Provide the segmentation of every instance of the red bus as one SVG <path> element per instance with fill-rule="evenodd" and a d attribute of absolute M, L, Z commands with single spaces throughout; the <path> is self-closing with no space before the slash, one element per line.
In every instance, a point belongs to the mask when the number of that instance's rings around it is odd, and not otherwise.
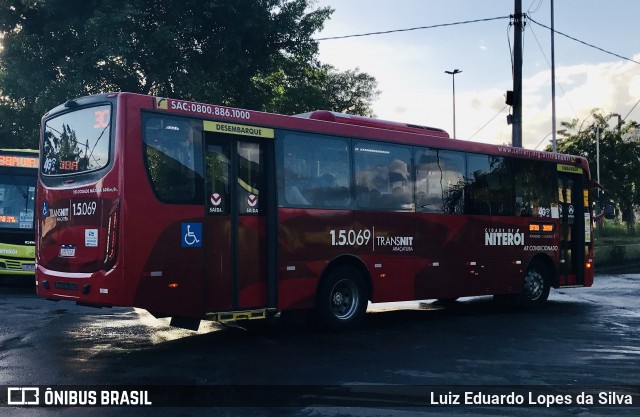
<path fill-rule="evenodd" d="M 354 328 L 363 320 L 368 303 L 432 299 L 453 300 L 459 297 L 489 295 L 510 297 L 530 306 L 545 302 L 551 288 L 592 286 L 593 241 L 589 168 L 585 158 L 452 139 L 442 130 L 321 111 L 297 116 L 286 116 L 123 92 L 72 99 L 42 117 L 41 161 L 37 194 L 37 292 L 42 297 L 96 306 L 131 306 L 146 309 L 157 317 L 170 317 L 173 326 L 197 329 L 201 319 L 228 320 L 259 318 L 295 310 L 314 310 L 330 329 Z"/>

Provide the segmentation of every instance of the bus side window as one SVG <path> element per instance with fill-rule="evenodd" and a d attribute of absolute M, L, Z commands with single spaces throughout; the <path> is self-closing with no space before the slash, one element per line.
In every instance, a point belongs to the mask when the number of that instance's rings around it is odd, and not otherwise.
<path fill-rule="evenodd" d="M 301 206 L 324 208 L 348 208 L 351 204 L 351 173 L 349 147 L 348 140 L 301 133 L 289 133 L 284 138 L 281 152 L 282 156 L 278 171 L 279 173 L 280 205 L 296 207 Z"/>
<path fill-rule="evenodd" d="M 462 213 L 464 201 L 464 182 L 465 162 L 464 153 L 460 152 L 429 149 L 418 149 L 415 158 L 417 164 L 416 191 L 417 212 L 430 213 L 447 213 L 451 214 Z"/>
<path fill-rule="evenodd" d="M 438 154 L 436 150 L 422 149 L 418 148 L 415 155 L 416 167 L 416 203 L 418 212 L 433 213 L 443 213 L 443 197 L 441 181 L 442 173 L 438 161 Z"/>
<path fill-rule="evenodd" d="M 149 178 L 155 193 L 159 200 L 169 203 L 179 203 L 200 204 L 202 200 L 203 183 L 202 168 L 200 164 L 196 164 L 196 153 L 195 144 L 200 142 L 199 134 L 193 128 L 190 120 L 182 118 L 162 116 L 153 116 L 143 115 L 143 132 L 145 164 Z"/>
<path fill-rule="evenodd" d="M 514 197 L 515 209 L 515 215 L 525 217 L 552 217 L 553 207 L 557 211 L 558 201 L 558 197 L 556 189 L 548 186 L 548 184 L 556 184 L 556 168 L 555 164 L 544 161 L 537 161 L 522 159 L 510 158 L 509 162 L 514 179 L 515 199 Z"/>
<path fill-rule="evenodd" d="M 467 194 L 465 214 L 488 215 L 492 215 L 491 204 L 487 181 L 487 177 L 490 171 L 489 155 L 467 154 L 467 173 L 466 177 L 467 187 Z"/>
<path fill-rule="evenodd" d="M 509 167 L 507 161 L 504 157 L 481 154 L 467 154 L 467 190 L 468 194 L 467 207 L 467 214 L 502 216 L 513 215 L 514 211 L 513 182 L 509 173 Z"/>
<path fill-rule="evenodd" d="M 376 143 L 359 142 L 354 145 L 354 155 L 356 174 L 356 199 L 359 208 L 404 211 L 414 211 L 415 207 L 413 195 L 413 177 L 412 172 L 411 149 L 407 146 Z"/>

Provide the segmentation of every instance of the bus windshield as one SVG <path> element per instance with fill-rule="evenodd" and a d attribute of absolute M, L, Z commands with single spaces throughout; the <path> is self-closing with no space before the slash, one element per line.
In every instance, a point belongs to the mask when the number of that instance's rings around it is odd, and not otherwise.
<path fill-rule="evenodd" d="M 35 183 L 35 176 L 29 176 L 15 175 L 11 173 L 4 175 L 0 175 L 0 228 L 13 229 L 33 229 L 34 225 Z"/>
<path fill-rule="evenodd" d="M 68 112 L 47 121 L 44 127 L 42 167 L 42 173 L 47 176 L 65 175 L 93 171 L 105 167 L 109 161 L 109 154 L 111 126 L 111 105 L 101 105 Z"/>

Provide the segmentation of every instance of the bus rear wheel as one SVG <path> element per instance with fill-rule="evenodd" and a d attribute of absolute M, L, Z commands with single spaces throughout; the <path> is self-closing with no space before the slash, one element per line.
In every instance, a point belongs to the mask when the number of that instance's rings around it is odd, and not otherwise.
<path fill-rule="evenodd" d="M 368 297 L 363 276 L 356 268 L 349 266 L 340 266 L 331 272 L 320 288 L 318 299 L 318 311 L 321 322 L 326 328 L 336 331 L 341 331 L 351 329 L 357 327 L 363 320 L 365 316 L 368 301 Z"/>
<path fill-rule="evenodd" d="M 528 266 L 524 279 L 524 285 L 523 292 L 521 296 L 521 304 L 525 307 L 535 307 L 543 304 L 548 298 L 550 290 L 550 283 L 549 272 L 545 265 L 538 261 L 534 261 Z"/>

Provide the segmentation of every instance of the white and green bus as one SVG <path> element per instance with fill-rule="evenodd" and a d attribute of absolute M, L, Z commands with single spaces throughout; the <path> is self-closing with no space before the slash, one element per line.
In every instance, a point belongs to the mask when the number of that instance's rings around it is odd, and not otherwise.
<path fill-rule="evenodd" d="M 38 151 L 19 149 L 0 149 L 0 280 L 9 275 L 33 276 L 35 269 L 35 249 L 34 213 L 38 160 Z"/>

